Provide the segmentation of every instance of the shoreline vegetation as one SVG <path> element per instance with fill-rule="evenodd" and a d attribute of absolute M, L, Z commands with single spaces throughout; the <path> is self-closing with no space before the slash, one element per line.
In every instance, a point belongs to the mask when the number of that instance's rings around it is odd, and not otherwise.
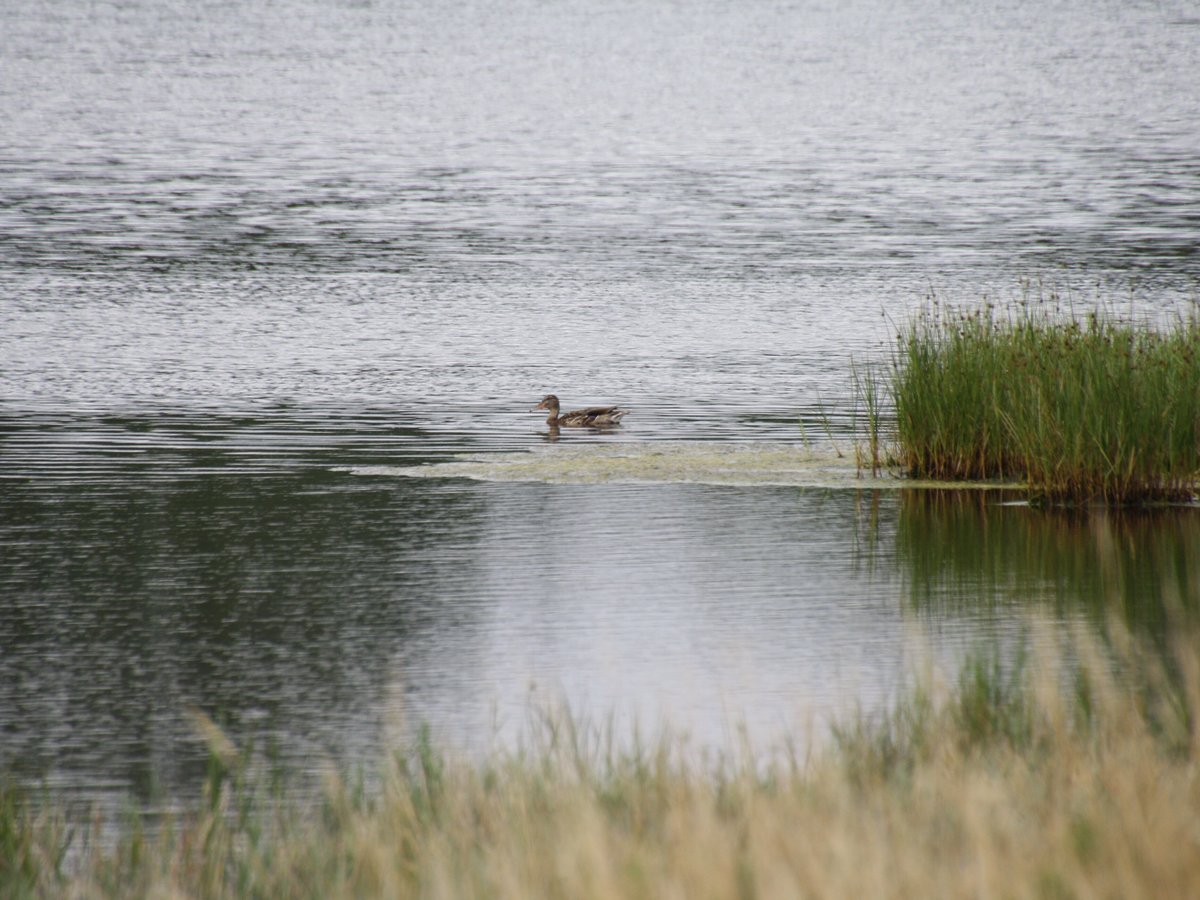
<path fill-rule="evenodd" d="M 859 453 L 860 463 L 873 469 L 896 465 L 915 478 L 949 481 L 1007 481 L 1024 483 L 1031 503 L 1133 505 L 1192 501 L 1200 473 L 1200 315 L 1180 316 L 1165 330 L 1124 321 L 1111 312 L 1091 312 L 1081 319 L 1063 311 L 1057 296 L 1044 301 L 1024 301 L 1012 311 L 951 309 L 934 302 L 900 330 L 890 371 L 856 373 L 857 390 L 868 415 L 868 446 Z M 895 410 L 894 432 L 884 435 L 880 412 L 886 395 Z"/>
<path fill-rule="evenodd" d="M 372 778 L 331 776 L 315 800 L 290 797 L 206 718 L 196 717 L 210 749 L 210 775 L 198 808 L 145 831 L 138 818 L 74 829 L 56 800 L 0 785 L 0 895 L 7 897 L 463 897 L 518 898 L 799 897 L 1186 897 L 1200 884 L 1200 764 L 1195 731 L 1200 709 L 1200 652 L 1194 626 L 1180 625 L 1166 652 L 1110 623 L 1106 643 L 1032 622 L 1016 663 L 1002 663 L 994 652 L 975 653 L 949 681 L 918 671 L 884 713 L 843 716 L 820 746 L 761 754 L 748 747 L 714 760 L 669 737 L 624 747 L 607 731 L 563 715 L 545 715 L 524 747 L 470 762 L 436 748 L 425 733 Z"/>

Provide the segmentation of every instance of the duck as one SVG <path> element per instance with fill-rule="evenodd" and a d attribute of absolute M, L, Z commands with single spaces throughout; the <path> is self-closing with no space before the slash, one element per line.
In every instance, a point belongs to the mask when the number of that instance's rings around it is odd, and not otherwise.
<path fill-rule="evenodd" d="M 556 395 L 548 394 L 534 407 L 529 411 L 546 410 L 550 413 L 545 421 L 551 428 L 564 427 L 601 427 L 618 425 L 623 417 L 630 411 L 616 406 L 598 407 L 591 407 L 559 414 L 560 402 Z"/>

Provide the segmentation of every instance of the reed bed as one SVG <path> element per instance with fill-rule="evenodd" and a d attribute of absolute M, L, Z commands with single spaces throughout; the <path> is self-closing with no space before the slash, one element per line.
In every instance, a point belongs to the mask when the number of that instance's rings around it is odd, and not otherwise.
<path fill-rule="evenodd" d="M 1192 897 L 1200 880 L 1200 776 L 1195 735 L 1200 696 L 1200 641 L 1177 642 L 1168 663 L 1120 635 L 1109 648 L 1078 638 L 1064 653 L 1037 630 L 1023 663 L 1005 666 L 986 652 L 973 656 L 947 685 L 926 672 L 883 714 L 850 716 L 821 747 L 762 755 L 748 750 L 725 759 L 698 758 L 683 742 L 666 739 L 627 749 L 569 717 L 547 716 L 525 749 L 470 762 L 437 750 L 426 737 L 386 765 L 381 783 L 367 790 L 358 779 L 331 777 L 319 800 L 296 804 L 261 789 L 234 747 L 212 729 L 212 774 L 201 809 L 148 835 L 131 819 L 113 844 L 73 831 L 52 801 L 35 803 L 12 787 L 0 791 L 0 895 L 7 897 L 336 897 L 509 898 L 1044 897 Z"/>
<path fill-rule="evenodd" d="M 1195 492 L 1200 460 L 1200 322 L 1194 314 L 1163 330 L 1122 322 L 1114 314 L 1092 313 L 1082 320 L 1064 317 L 1053 306 L 1027 303 L 1004 315 L 992 308 L 970 311 L 931 306 L 901 331 L 889 387 L 896 414 L 896 461 L 914 476 L 944 480 L 1018 480 L 1026 483 L 1035 502 L 1135 504 L 1190 499 Z"/>

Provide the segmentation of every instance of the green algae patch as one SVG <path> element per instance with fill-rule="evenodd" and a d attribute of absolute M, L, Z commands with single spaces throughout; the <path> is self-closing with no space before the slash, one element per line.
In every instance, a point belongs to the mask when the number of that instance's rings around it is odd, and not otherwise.
<path fill-rule="evenodd" d="M 942 482 L 914 479 L 884 470 L 874 476 L 860 468 L 851 455 L 841 454 L 831 446 L 805 446 L 761 442 L 749 443 L 673 441 L 545 447 L 523 452 L 462 455 L 446 462 L 410 467 L 358 467 L 350 471 L 360 475 L 427 478 L 463 478 L 483 481 L 579 484 L 695 484 L 741 486 L 784 486 L 863 489 L 927 487 L 969 489 L 1014 487 L 1000 482 Z"/>

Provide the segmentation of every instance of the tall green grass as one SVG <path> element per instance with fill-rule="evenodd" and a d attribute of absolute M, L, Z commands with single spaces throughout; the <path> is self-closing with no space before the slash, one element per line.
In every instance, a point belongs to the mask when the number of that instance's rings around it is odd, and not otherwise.
<path fill-rule="evenodd" d="M 1200 318 L 1178 318 L 1170 328 L 1160 330 L 1119 321 L 1115 315 L 1092 313 L 1081 320 L 1061 317 L 1039 305 L 1025 305 L 1005 316 L 993 308 L 971 311 L 930 307 L 901 330 L 890 386 L 896 414 L 896 460 L 914 476 L 945 480 L 1008 479 L 1025 481 L 1033 499 L 1053 503 L 1098 501 L 1121 504 L 1187 499 L 1194 493 L 1200 460 Z"/>

